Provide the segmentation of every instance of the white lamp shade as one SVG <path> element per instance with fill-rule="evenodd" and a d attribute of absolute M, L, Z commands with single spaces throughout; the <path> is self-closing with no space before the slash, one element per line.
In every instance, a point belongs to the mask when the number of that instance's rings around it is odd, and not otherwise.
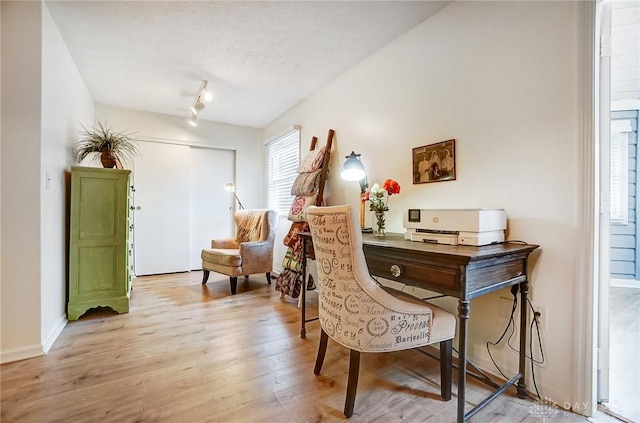
<path fill-rule="evenodd" d="M 352 150 L 352 153 L 348 156 L 346 156 L 347 159 L 343 165 L 341 173 L 341 178 L 348 181 L 358 181 L 363 179 L 366 177 L 366 173 L 364 167 L 362 163 L 359 159 L 360 154 L 355 154 Z"/>
<path fill-rule="evenodd" d="M 364 178 L 366 175 L 363 169 L 351 168 L 349 169 L 343 169 L 341 173 L 341 178 L 348 181 L 358 181 Z"/>

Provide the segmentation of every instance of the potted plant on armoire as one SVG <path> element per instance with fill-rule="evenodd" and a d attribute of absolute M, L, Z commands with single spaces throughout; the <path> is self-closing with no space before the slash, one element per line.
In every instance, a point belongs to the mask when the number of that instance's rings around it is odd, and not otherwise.
<path fill-rule="evenodd" d="M 137 146 L 132 134 L 115 130 L 105 122 L 97 121 L 93 127 L 88 128 L 81 124 L 83 130 L 75 145 L 75 152 L 78 163 L 82 163 L 83 160 L 93 155 L 94 160 L 100 160 L 104 168 L 122 168 L 122 164 L 126 163 L 130 164 L 133 158 L 137 153 Z"/>

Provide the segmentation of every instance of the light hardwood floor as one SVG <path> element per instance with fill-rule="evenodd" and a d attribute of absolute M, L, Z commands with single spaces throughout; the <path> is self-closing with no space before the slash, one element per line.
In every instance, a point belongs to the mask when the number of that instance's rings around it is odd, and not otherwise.
<path fill-rule="evenodd" d="M 606 406 L 617 415 L 621 416 L 632 422 L 640 422 L 640 288 L 611 287 L 610 292 L 610 395 Z"/>
<path fill-rule="evenodd" d="M 139 278 L 135 280 L 130 313 L 120 315 L 107 310 L 94 311 L 67 325 L 47 356 L 2 365 L 1 370 L 1 419 L 2 423 L 69 422 L 328 422 L 346 421 L 342 411 L 345 397 L 348 362 L 348 350 L 330 341 L 321 377 L 314 376 L 313 369 L 318 339 L 318 321 L 308 324 L 307 340 L 299 338 L 299 310 L 294 299 L 279 300 L 279 294 L 259 274 L 247 281 L 239 280 L 237 296 L 230 296 L 228 278 L 213 274 L 207 286 L 200 285 L 202 272 L 187 273 Z M 455 381 L 452 401 L 444 402 L 439 396 L 439 363 L 413 350 L 393 353 L 363 355 L 358 392 L 352 422 L 455 422 Z M 533 401 L 518 399 L 512 388 L 473 418 L 472 422 L 587 422 L 584 417 L 556 409 L 541 413 Z M 482 384 L 468 377 L 467 404 L 476 404 L 490 391 Z"/>

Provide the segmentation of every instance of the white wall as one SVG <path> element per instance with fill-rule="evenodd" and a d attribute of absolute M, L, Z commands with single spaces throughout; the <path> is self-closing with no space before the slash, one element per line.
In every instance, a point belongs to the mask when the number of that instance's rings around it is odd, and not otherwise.
<path fill-rule="evenodd" d="M 82 119 L 93 119 L 93 103 L 45 6 L 39 2 L 3 2 L 2 7 L 2 199 L 2 278 L 1 282 L 2 310 L 1 361 L 6 362 L 40 355 L 47 351 L 65 324 L 66 290 L 66 244 L 67 182 L 63 171 L 70 165 L 74 126 Z M 48 174 L 50 178 L 48 188 L 44 177 Z"/>
<path fill-rule="evenodd" d="M 402 185 L 402 193 L 391 198 L 387 230 L 402 233 L 402 211 L 408 208 L 505 208 L 508 215 L 507 237 L 541 245 L 530 261 L 532 301 L 547 309 L 548 330 L 543 332 L 546 366 L 536 369 L 536 380 L 543 394 L 559 401 L 572 401 L 573 292 L 576 284 L 578 212 L 578 35 L 578 8 L 575 2 L 456 2 L 369 58 L 266 127 L 263 139 L 294 123 L 301 125 L 304 152 L 313 134 L 322 139 L 328 128 L 336 129 L 327 204 L 358 203 L 359 185 L 339 180 L 339 168 L 351 150 L 361 153 L 371 183 L 393 177 Z M 412 185 L 411 148 L 446 140 L 456 138 L 457 181 Z M 497 339 L 507 321 L 498 317 L 499 296 L 510 296 L 506 290 L 471 301 L 470 359 L 493 372 L 484 343 Z M 497 348 L 494 355 L 504 371 L 513 375 L 517 370 L 517 356 L 507 348 Z M 437 302 L 456 314 L 456 301 L 446 300 Z M 533 389 L 529 372 L 528 388 Z"/>
<path fill-rule="evenodd" d="M 1 292 L 2 310 L 1 321 L 2 361 L 14 356 L 30 356 L 42 353 L 40 338 L 41 315 L 40 279 L 41 275 L 40 262 L 40 169 L 41 147 L 40 137 L 41 55 L 41 6 L 39 2 L 4 2 L 0 3 L 2 10 L 1 30 L 2 34 L 2 163 L 1 167 L 2 179 L 2 261 Z"/>
<path fill-rule="evenodd" d="M 264 152 L 261 146 L 261 130 L 259 129 L 201 120 L 196 128 L 192 127 L 187 123 L 186 118 L 101 105 L 96 105 L 96 119 L 106 121 L 119 131 L 134 132 L 137 139 L 155 141 L 178 141 L 187 145 L 204 146 L 236 150 L 236 184 L 238 188 L 238 194 L 245 208 L 264 208 L 263 185 Z M 221 181 L 223 184 L 230 181 Z"/>
<path fill-rule="evenodd" d="M 75 162 L 73 148 L 80 122 L 93 121 L 95 105 L 73 61 L 57 27 L 45 5 L 42 15 L 42 136 L 42 157 L 40 175 L 41 203 L 41 273 L 41 299 L 42 343 L 47 351 L 66 323 L 67 253 L 69 179 L 69 169 Z"/>

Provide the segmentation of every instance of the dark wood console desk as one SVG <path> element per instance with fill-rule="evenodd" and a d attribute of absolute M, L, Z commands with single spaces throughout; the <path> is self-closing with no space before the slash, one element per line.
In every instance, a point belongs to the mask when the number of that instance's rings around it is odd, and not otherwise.
<path fill-rule="evenodd" d="M 495 398 L 512 385 L 516 384 L 518 397 L 523 398 L 527 396 L 525 377 L 527 327 L 527 297 L 529 286 L 527 271 L 528 256 L 538 245 L 515 243 L 507 243 L 478 247 L 421 243 L 405 240 L 401 234 L 387 234 L 384 238 L 376 237 L 370 234 L 363 234 L 363 248 L 370 274 L 376 276 L 414 286 L 449 296 L 458 298 L 458 327 L 459 333 L 458 348 L 459 360 L 458 385 L 457 422 L 464 423 Z M 467 322 L 470 316 L 470 299 L 513 285 L 517 285 L 520 293 L 520 319 L 519 372 L 487 398 L 465 414 L 466 361 L 467 353 Z M 306 258 L 314 259 L 311 233 L 299 233 L 303 241 L 303 271 L 302 308 L 301 338 L 306 336 L 305 322 L 306 286 Z"/>

